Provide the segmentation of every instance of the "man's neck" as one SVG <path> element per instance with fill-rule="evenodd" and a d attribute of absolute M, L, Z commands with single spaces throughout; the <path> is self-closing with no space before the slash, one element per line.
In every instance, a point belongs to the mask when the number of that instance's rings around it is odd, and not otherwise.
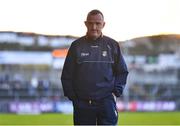
<path fill-rule="evenodd" d="M 89 40 L 93 40 L 94 41 L 104 36 L 103 35 L 102 33 L 99 37 L 91 37 L 86 34 L 86 38 Z"/>

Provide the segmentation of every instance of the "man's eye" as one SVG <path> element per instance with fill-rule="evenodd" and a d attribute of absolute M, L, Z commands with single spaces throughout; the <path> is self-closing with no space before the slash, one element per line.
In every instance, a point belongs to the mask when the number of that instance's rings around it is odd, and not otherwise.
<path fill-rule="evenodd" d="M 89 25 L 93 25 L 95 23 L 89 22 L 88 23 Z"/>
<path fill-rule="evenodd" d="M 98 22 L 88 22 L 88 25 L 93 26 L 91 25 L 101 26 L 102 23 Z"/>

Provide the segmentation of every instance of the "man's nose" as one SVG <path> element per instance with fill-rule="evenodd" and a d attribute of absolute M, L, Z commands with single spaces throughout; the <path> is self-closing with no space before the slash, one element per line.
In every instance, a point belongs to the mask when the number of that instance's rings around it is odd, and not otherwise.
<path fill-rule="evenodd" d="M 97 27 L 96 23 L 95 25 L 94 23 L 92 26 L 92 29 L 96 29 Z"/>

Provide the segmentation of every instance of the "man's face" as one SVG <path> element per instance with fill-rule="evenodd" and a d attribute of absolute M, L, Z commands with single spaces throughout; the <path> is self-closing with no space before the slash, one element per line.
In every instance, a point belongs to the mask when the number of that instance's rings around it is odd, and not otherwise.
<path fill-rule="evenodd" d="M 93 15 L 89 15 L 87 18 L 87 21 L 85 21 L 85 24 L 87 28 L 87 36 L 92 39 L 94 40 L 101 36 L 103 27 L 104 27 L 105 23 L 103 18 L 101 14 L 97 14 Z"/>

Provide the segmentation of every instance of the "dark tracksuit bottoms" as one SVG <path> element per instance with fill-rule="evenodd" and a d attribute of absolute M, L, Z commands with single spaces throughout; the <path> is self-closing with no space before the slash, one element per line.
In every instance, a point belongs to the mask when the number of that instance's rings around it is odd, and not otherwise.
<path fill-rule="evenodd" d="M 74 124 L 77 125 L 103 125 L 116 125 L 117 123 L 118 117 L 118 113 L 116 108 L 116 104 L 113 96 L 109 96 L 106 98 L 101 100 L 95 101 L 87 101 L 81 100 L 73 101 L 74 111 Z"/>

